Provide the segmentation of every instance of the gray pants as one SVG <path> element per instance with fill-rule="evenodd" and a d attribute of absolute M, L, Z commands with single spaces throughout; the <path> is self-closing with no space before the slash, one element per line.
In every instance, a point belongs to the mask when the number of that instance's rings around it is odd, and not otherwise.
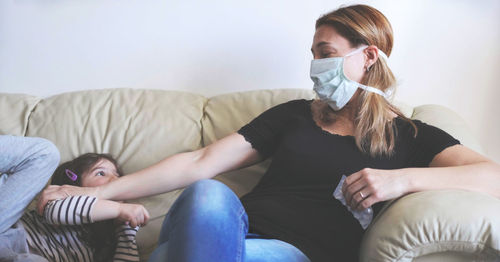
<path fill-rule="evenodd" d="M 39 192 L 43 189 L 59 162 L 60 158 L 59 151 L 50 141 L 40 138 L 8 136 L 0 136 L 0 261 L 42 261 L 34 256 L 22 253 L 28 253 L 26 242 L 25 233 L 22 227 L 21 223 L 17 223 L 23 214 L 24 210 Z"/>

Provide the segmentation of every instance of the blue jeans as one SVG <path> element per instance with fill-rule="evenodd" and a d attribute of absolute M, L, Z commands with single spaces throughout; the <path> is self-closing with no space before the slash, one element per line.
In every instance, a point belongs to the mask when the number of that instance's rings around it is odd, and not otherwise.
<path fill-rule="evenodd" d="M 26 254 L 28 250 L 26 242 L 25 233 L 21 223 L 17 223 L 23 214 L 25 209 L 33 199 L 43 188 L 53 173 L 59 162 L 60 158 L 58 149 L 49 141 L 41 138 L 10 136 L 0 135 L 0 261 L 47 261 L 35 255 Z"/>
<path fill-rule="evenodd" d="M 299 249 L 290 244 L 276 239 L 267 239 L 255 234 L 248 234 L 248 217 L 240 201 L 233 191 L 222 183 L 215 180 L 201 180 L 186 188 L 173 205 L 164 220 L 159 239 L 158 246 L 152 254 L 149 261 L 189 262 L 202 261 L 206 262 L 215 261 L 219 262 L 262 261 L 276 262 L 280 261 L 287 262 L 311 262 Z"/>

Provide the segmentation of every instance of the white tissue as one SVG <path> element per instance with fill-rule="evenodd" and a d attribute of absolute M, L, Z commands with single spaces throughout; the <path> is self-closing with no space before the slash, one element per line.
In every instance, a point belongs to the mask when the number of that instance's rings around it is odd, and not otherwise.
<path fill-rule="evenodd" d="M 340 201 L 343 205 L 347 207 L 347 208 L 359 222 L 363 228 L 364 229 L 366 229 L 371 222 L 373 218 L 373 211 L 371 207 L 361 211 L 353 210 L 349 207 L 351 206 L 346 205 L 346 201 L 343 195 L 342 188 L 344 182 L 347 176 L 343 175 L 340 181 L 333 194 L 334 198 L 335 198 Z"/>

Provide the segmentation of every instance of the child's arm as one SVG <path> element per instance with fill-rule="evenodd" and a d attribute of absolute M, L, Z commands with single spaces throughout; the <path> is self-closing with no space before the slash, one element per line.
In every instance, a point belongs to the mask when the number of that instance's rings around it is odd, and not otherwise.
<path fill-rule="evenodd" d="M 115 250 L 115 254 L 112 261 L 139 261 L 139 254 L 136 242 L 136 234 L 139 227 L 133 228 L 127 225 L 121 225 L 116 228 L 117 241 L 117 245 Z"/>
<path fill-rule="evenodd" d="M 120 221 L 128 224 L 133 227 L 145 225 L 149 218 L 149 214 L 145 208 L 142 205 L 138 204 L 125 203 L 108 200 L 99 199 L 94 207 L 91 211 L 91 216 L 94 221 L 98 221 L 112 219 L 116 219 Z"/>
<path fill-rule="evenodd" d="M 90 212 L 97 201 L 97 197 L 83 196 L 72 196 L 64 199 L 60 199 L 52 201 L 48 203 L 44 210 L 43 215 L 46 222 L 50 224 L 63 225 L 77 225 L 86 224 L 94 222 L 91 218 Z"/>
<path fill-rule="evenodd" d="M 87 196 L 72 196 L 61 200 L 52 201 L 44 208 L 44 216 L 47 222 L 51 224 L 70 225 L 77 225 L 91 223 L 98 221 L 118 218 L 121 221 L 128 222 L 134 227 L 138 225 L 145 224 L 149 218 L 149 215 L 146 210 L 142 205 L 122 203 L 106 200 L 100 200 L 95 197 Z"/>

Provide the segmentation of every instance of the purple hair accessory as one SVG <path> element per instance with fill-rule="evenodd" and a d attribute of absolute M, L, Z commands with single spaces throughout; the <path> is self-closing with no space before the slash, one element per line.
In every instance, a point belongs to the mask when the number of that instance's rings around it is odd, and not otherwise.
<path fill-rule="evenodd" d="M 76 181 L 78 176 L 75 173 L 68 169 L 66 169 L 65 172 L 68 178 L 73 181 Z"/>

